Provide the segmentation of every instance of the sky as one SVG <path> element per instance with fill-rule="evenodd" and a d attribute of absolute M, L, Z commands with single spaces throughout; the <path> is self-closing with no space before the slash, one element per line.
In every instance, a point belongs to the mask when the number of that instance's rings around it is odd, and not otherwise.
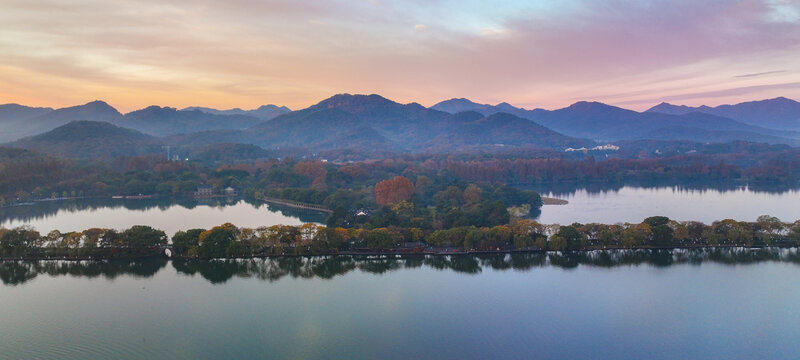
<path fill-rule="evenodd" d="M 55 107 L 76 105 L 100 98 L 125 112 L 151 105 L 182 107 L 198 105 L 219 108 L 253 108 L 266 103 L 301 109 L 338 93 L 378 94 L 401 103 L 417 102 L 427 107 L 445 99 L 463 97 L 482 103 L 506 102 L 526 108 L 558 109 L 580 100 L 597 101 L 641 111 L 663 101 L 689 105 L 716 105 L 784 96 L 800 101 L 800 0 L 682 0 L 666 1 L 578 0 L 493 2 L 482 0 L 333 0 L 323 1 L 277 0 L 175 1 L 161 0 L 0 0 L 0 102 Z"/>

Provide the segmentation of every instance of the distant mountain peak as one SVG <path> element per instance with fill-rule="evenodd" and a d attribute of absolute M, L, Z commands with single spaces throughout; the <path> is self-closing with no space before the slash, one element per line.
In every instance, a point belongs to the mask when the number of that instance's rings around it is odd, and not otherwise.
<path fill-rule="evenodd" d="M 492 106 L 487 104 L 480 104 L 465 98 L 454 98 L 442 101 L 430 107 L 432 109 L 447 112 L 452 114 L 467 111 L 476 111 L 486 115 L 494 112 Z"/>
<path fill-rule="evenodd" d="M 151 154 L 160 152 L 161 140 L 144 134 L 135 130 L 121 127 L 104 121 L 74 120 L 41 134 L 21 139 L 9 144 L 12 146 L 41 152 L 54 155 L 76 158 L 111 158 L 124 155 Z"/>
<path fill-rule="evenodd" d="M 105 121 L 117 119 L 123 115 L 116 110 L 116 109 L 105 102 L 100 100 L 95 100 L 82 105 L 78 105 L 70 107 L 60 108 L 42 115 L 42 116 L 50 118 L 56 118 L 63 122 L 62 124 L 72 120 L 98 120 Z"/>
<path fill-rule="evenodd" d="M 792 99 L 791 99 L 781 96 L 782 97 L 778 97 L 770 99 L 763 100 L 761 101 L 767 103 L 788 104 L 798 104 L 798 102 Z"/>
<path fill-rule="evenodd" d="M 151 137 L 135 130 L 121 127 L 111 123 L 103 121 L 79 120 L 74 120 L 49 131 L 29 138 L 27 139 L 55 141 L 70 141 L 76 138 L 101 138 L 111 136 L 145 138 L 150 139 Z"/>
<path fill-rule="evenodd" d="M 589 111 L 607 111 L 611 110 L 628 111 L 632 111 L 603 103 L 595 101 L 579 101 L 574 103 L 565 109 L 568 109 L 574 111 L 586 112 Z"/>
<path fill-rule="evenodd" d="M 168 113 L 176 112 L 178 109 L 171 107 L 164 107 L 156 105 L 151 105 L 142 109 L 136 110 L 126 115 L 126 116 L 130 115 L 141 116 L 144 114 L 148 114 L 150 115 Z"/>
<path fill-rule="evenodd" d="M 77 106 L 70 108 L 65 109 L 74 109 L 86 112 L 90 112 L 98 114 L 102 113 L 107 114 L 114 116 L 120 116 L 121 114 L 117 109 L 105 102 L 101 100 L 95 100 L 82 105 Z"/>
<path fill-rule="evenodd" d="M 341 94 L 337 94 L 318 103 L 308 108 L 309 110 L 316 111 L 327 109 L 339 109 L 350 112 L 360 112 L 368 109 L 372 109 L 389 106 L 402 106 L 402 105 L 393 101 L 376 94 L 365 95 L 363 94 L 352 94 L 345 93 Z"/>
<path fill-rule="evenodd" d="M 358 94 L 340 93 L 332 96 L 324 100 L 317 104 L 318 105 L 324 104 L 329 105 L 335 106 L 344 104 L 361 103 L 396 103 L 377 94 Z"/>
<path fill-rule="evenodd" d="M 440 102 L 440 104 L 445 103 L 455 104 L 472 105 L 483 105 L 485 104 L 480 104 L 472 101 L 466 98 L 454 98 Z"/>
<path fill-rule="evenodd" d="M 681 115 L 696 111 L 699 109 L 683 105 L 674 105 L 667 102 L 661 102 L 660 104 L 656 105 L 645 111 L 645 112 L 656 113 L 660 113 L 674 115 Z"/>
<path fill-rule="evenodd" d="M 271 104 L 265 104 L 267 105 L 263 105 L 259 106 L 256 110 L 258 111 L 271 110 L 283 110 L 287 112 L 291 111 L 291 109 L 285 106 L 279 106 Z M 232 110 L 237 110 L 238 108 L 234 109 Z"/>
<path fill-rule="evenodd" d="M 572 107 L 577 107 L 594 106 L 601 105 L 606 106 L 610 106 L 603 103 L 596 101 L 581 100 L 576 102 L 569 106 Z"/>
<path fill-rule="evenodd" d="M 84 106 L 98 106 L 111 107 L 109 104 L 102 100 L 94 100 L 85 104 Z"/>

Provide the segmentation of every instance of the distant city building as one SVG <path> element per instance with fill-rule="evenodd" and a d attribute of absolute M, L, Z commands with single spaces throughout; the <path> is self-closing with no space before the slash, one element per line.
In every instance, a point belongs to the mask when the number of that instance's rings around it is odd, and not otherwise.
<path fill-rule="evenodd" d="M 211 186 L 203 185 L 197 187 L 197 191 L 193 194 L 198 197 L 212 196 L 213 194 L 213 187 Z"/>
<path fill-rule="evenodd" d="M 595 151 L 617 151 L 620 149 L 619 146 L 614 145 L 610 144 L 605 144 L 607 145 L 596 146 L 592 148 L 580 147 L 582 148 L 567 148 L 563 151 L 568 152 L 574 152 L 578 151 L 582 152 Z"/>

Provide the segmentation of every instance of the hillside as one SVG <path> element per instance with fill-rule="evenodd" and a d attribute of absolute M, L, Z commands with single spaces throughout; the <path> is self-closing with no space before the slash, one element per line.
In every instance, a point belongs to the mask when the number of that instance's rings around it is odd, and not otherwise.
<path fill-rule="evenodd" d="M 328 150 L 340 148 L 375 151 L 389 150 L 414 152 L 425 151 L 447 151 L 473 145 L 493 144 L 524 145 L 538 147 L 563 147 L 590 143 L 585 140 L 571 138 L 546 129 L 531 122 L 509 114 L 490 118 L 486 118 L 475 112 L 452 114 L 423 107 L 418 104 L 400 104 L 376 95 L 359 95 L 339 94 L 306 109 L 290 113 L 260 124 L 248 130 L 253 143 L 266 147 L 295 146 L 302 145 L 313 150 Z"/>
<path fill-rule="evenodd" d="M 0 106 L 0 126 L 2 126 L 2 131 L 0 131 L 0 142 L 10 141 L 37 133 L 39 129 L 36 128 L 34 123 L 30 123 L 29 119 L 43 114 L 52 111 L 52 108 L 30 107 L 17 104 L 4 104 Z"/>
<path fill-rule="evenodd" d="M 214 112 L 212 108 L 206 111 L 194 110 L 178 110 L 174 108 L 153 106 L 131 112 L 124 115 L 103 101 L 94 101 L 87 104 L 57 109 L 47 108 L 37 108 L 14 104 L 0 105 L 0 125 L 4 131 L 0 131 L 0 142 L 7 142 L 43 133 L 70 122 L 78 120 L 101 121 L 136 130 L 155 136 L 164 136 L 201 131 L 245 129 L 275 116 L 288 112 L 288 108 L 271 105 L 263 106 L 258 109 L 238 112 L 234 110 Z"/>
<path fill-rule="evenodd" d="M 124 127 L 134 129 L 155 136 L 163 136 L 211 130 L 236 129 L 244 129 L 259 123 L 260 119 L 252 116 L 244 115 L 220 115 L 203 112 L 199 110 L 184 111 L 169 107 L 150 106 L 144 109 L 134 111 L 124 115 L 125 116 L 114 123 Z"/>
<path fill-rule="evenodd" d="M 592 141 L 568 137 L 525 119 L 506 113 L 496 113 L 473 121 L 469 121 L 454 127 L 449 131 L 440 134 L 423 145 L 425 150 L 439 152 L 454 150 L 463 150 L 476 146 L 489 145 L 497 147 L 514 146 L 536 147 L 562 149 L 569 147 L 595 146 Z"/>
<path fill-rule="evenodd" d="M 256 109 L 248 110 L 244 110 L 237 108 L 226 110 L 220 110 L 206 107 L 196 106 L 181 109 L 181 111 L 190 111 L 197 110 L 205 113 L 217 115 L 243 115 L 255 117 L 261 120 L 269 120 L 281 115 L 291 112 L 290 108 L 283 106 L 278 106 L 269 104 L 267 105 L 263 105 Z"/>
<path fill-rule="evenodd" d="M 493 105 L 485 104 L 481 104 L 473 102 L 465 98 L 453 98 L 453 99 L 442 101 L 430 107 L 431 109 L 451 113 L 453 114 L 468 111 L 474 111 L 484 115 L 490 115 L 498 112 Z"/>
<path fill-rule="evenodd" d="M 452 99 L 433 106 L 437 108 L 453 110 L 475 108 L 475 111 L 486 113 L 508 112 L 535 122 L 565 135 L 582 138 L 591 138 L 602 142 L 639 139 L 651 139 L 654 135 L 659 139 L 682 139 L 706 142 L 712 142 L 738 140 L 776 143 L 795 144 L 800 137 L 800 132 L 787 132 L 741 122 L 727 117 L 699 112 L 690 107 L 681 107 L 663 103 L 644 113 L 620 108 L 597 102 L 578 102 L 568 107 L 551 111 L 541 109 L 527 110 L 513 107 L 505 103 L 494 106 L 478 104 L 465 99 Z M 687 131 L 687 127 L 703 130 L 698 132 Z"/>
<path fill-rule="evenodd" d="M 93 101 L 86 104 L 58 109 L 42 108 L 32 108 L 14 104 L 4 105 L 0 109 L 0 117 L 5 131 L 0 132 L 0 141 L 10 141 L 45 132 L 75 120 L 85 120 L 114 122 L 122 116 L 118 111 L 103 101 Z"/>
<path fill-rule="evenodd" d="M 160 139 L 129 129 L 122 128 L 106 122 L 86 121 L 73 121 L 42 134 L 17 140 L 7 145 L 11 147 L 20 148 L 63 157 L 93 159 L 107 159 L 119 156 L 132 155 L 155 154 L 160 153 L 162 144 Z"/>
<path fill-rule="evenodd" d="M 102 100 L 64 109 L 32 108 L 14 104 L 0 105 L 0 120 L 8 131 L 2 134 L 8 138 L 14 138 L 13 132 L 26 133 L 48 127 L 46 132 L 13 142 L 13 146 L 64 156 L 83 158 L 161 153 L 161 145 L 171 145 L 185 154 L 209 159 L 262 158 L 268 150 L 274 154 L 303 154 L 335 151 L 352 154 L 374 154 L 466 151 L 519 148 L 561 151 L 565 148 L 593 147 L 599 143 L 641 140 L 686 141 L 703 143 L 741 141 L 800 146 L 800 132 L 767 128 L 741 122 L 729 118 L 664 103 L 642 113 L 597 102 L 578 102 L 566 108 L 551 111 L 539 109 L 527 110 L 504 103 L 496 105 L 480 104 L 464 99 L 451 99 L 427 108 L 415 103 L 401 104 L 377 95 L 338 94 L 305 109 L 285 113 L 268 120 L 249 115 L 261 110 L 283 112 L 285 108 L 269 105 L 254 110 L 194 108 L 189 110 L 152 106 L 123 115 Z M 787 99 L 777 99 L 789 113 L 793 102 Z M 85 121 L 80 118 L 106 119 L 106 122 Z M 733 107 L 753 106 L 752 102 Z"/>
<path fill-rule="evenodd" d="M 521 108 L 515 107 L 505 102 L 500 103 L 496 105 L 482 104 L 476 103 L 464 98 L 455 98 L 453 99 L 443 101 L 431 106 L 431 109 L 442 111 L 454 114 L 459 112 L 470 111 L 474 111 L 482 114 L 486 116 L 489 115 L 502 112 L 508 113 L 523 118 L 528 118 L 542 112 L 546 112 L 546 110 L 540 109 L 528 110 Z"/>
<path fill-rule="evenodd" d="M 715 107 L 702 106 L 698 107 L 680 106 L 667 103 L 662 103 L 647 110 L 646 112 L 663 113 L 677 115 L 686 114 L 692 112 L 700 112 L 730 118 L 747 124 L 769 128 L 800 131 L 800 102 L 783 97 L 773 99 L 745 102 L 733 105 L 722 105 Z"/>
<path fill-rule="evenodd" d="M 194 161 L 198 161 L 210 165 L 220 162 L 232 163 L 237 161 L 248 160 L 262 159 L 274 157 L 273 153 L 258 146 L 248 144 L 230 143 L 220 143 L 199 147 L 192 149 L 189 153 L 189 158 Z"/>
<path fill-rule="evenodd" d="M 784 144 L 794 146 L 800 146 L 800 140 L 794 140 L 773 136 L 734 130 L 726 131 L 715 131 L 696 127 L 686 126 L 672 126 L 666 128 L 656 129 L 639 137 L 643 139 L 664 140 L 683 140 L 701 142 L 726 143 L 739 140 L 745 138 L 752 142 L 770 144 Z"/>
<path fill-rule="evenodd" d="M 724 142 L 736 140 L 790 144 L 796 144 L 797 140 L 789 137 L 798 135 L 749 125 L 731 119 L 708 114 L 694 112 L 681 115 L 674 115 L 655 113 L 641 113 L 595 102 L 579 102 L 569 107 L 542 114 L 537 117 L 538 122 L 552 129 L 574 136 L 590 136 L 594 133 L 594 138 L 606 141 L 642 139 L 679 139 L 706 142 Z M 690 129 L 697 129 L 702 131 L 694 131 Z"/>
<path fill-rule="evenodd" d="M 48 158 L 46 155 L 40 154 L 36 152 L 24 149 L 4 146 L 0 146 L 0 163 L 7 163 L 11 162 L 24 163 L 30 163 Z"/>

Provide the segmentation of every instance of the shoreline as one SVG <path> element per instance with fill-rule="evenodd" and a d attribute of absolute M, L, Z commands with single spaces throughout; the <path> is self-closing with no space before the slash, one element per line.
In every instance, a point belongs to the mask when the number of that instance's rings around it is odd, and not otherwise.
<path fill-rule="evenodd" d="M 333 213 L 333 211 L 329 209 L 314 205 L 310 204 L 306 204 L 289 200 L 269 198 L 265 197 L 260 199 L 258 199 L 266 203 L 270 203 L 289 207 L 294 208 L 315 211 L 323 212 L 328 213 Z"/>
<path fill-rule="evenodd" d="M 62 256 L 0 257 L 0 262 L 27 261 L 99 261 L 122 260 L 143 260 L 157 258 L 166 258 L 172 260 L 220 260 L 253 259 L 346 256 L 466 256 L 489 255 L 506 255 L 536 253 L 544 254 L 551 253 L 557 254 L 570 253 L 585 253 L 597 251 L 634 251 L 649 250 L 658 251 L 733 249 L 741 249 L 751 251 L 755 251 L 767 249 L 785 249 L 800 248 L 800 246 L 789 244 L 743 246 L 727 244 L 723 245 L 695 245 L 663 247 L 649 246 L 644 246 L 628 248 L 624 247 L 593 247 L 574 250 L 552 250 L 532 249 L 510 250 L 485 250 L 453 251 L 434 248 L 421 251 L 351 251 L 299 254 L 288 253 L 284 254 L 265 254 L 246 256 L 219 257 L 207 258 L 171 255 L 167 256 L 163 251 L 168 249 L 172 251 L 171 246 L 165 247 L 157 253 L 148 255 L 109 257 L 86 256 L 76 257 Z"/>
<path fill-rule="evenodd" d="M 566 205 L 570 202 L 567 200 L 558 198 L 546 197 L 542 196 L 541 195 L 542 205 Z"/>

